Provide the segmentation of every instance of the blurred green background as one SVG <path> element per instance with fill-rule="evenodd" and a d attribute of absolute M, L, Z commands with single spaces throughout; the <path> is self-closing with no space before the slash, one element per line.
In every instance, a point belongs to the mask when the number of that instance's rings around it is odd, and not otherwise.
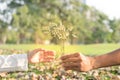
<path fill-rule="evenodd" d="M 58 53 L 61 53 L 61 50 L 64 45 L 65 53 L 81 52 L 85 54 L 89 54 L 93 55 L 98 54 L 103 54 L 116 49 L 120 47 L 119 42 L 120 44 L 120 20 L 118 19 L 109 19 L 107 15 L 93 7 L 91 7 L 84 3 L 84 0 L 3 0 L 5 1 L 0 1 L 0 4 L 6 4 L 6 8 L 4 5 L 3 7 L 0 11 L 0 47 L 2 49 L 16 49 L 31 50 L 37 48 L 44 48 L 52 50 L 54 50 Z"/>

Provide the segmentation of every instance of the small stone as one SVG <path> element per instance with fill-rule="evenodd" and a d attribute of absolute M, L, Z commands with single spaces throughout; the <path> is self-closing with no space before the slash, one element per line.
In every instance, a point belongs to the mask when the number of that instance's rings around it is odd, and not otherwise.
<path fill-rule="evenodd" d="M 66 80 L 65 76 L 62 76 L 61 80 Z"/>
<path fill-rule="evenodd" d="M 25 79 L 28 80 L 31 78 L 27 75 L 25 75 Z"/>
<path fill-rule="evenodd" d="M 17 76 L 17 78 L 23 77 L 25 74 L 21 72 L 19 72 Z"/>
<path fill-rule="evenodd" d="M 38 77 L 38 80 L 45 80 L 40 74 Z"/>
<path fill-rule="evenodd" d="M 1 78 L 2 77 L 6 77 L 7 75 L 7 73 L 0 73 Z"/>
<path fill-rule="evenodd" d="M 118 70 L 118 75 L 120 75 L 120 70 Z"/>
<path fill-rule="evenodd" d="M 98 76 L 98 74 L 99 76 L 98 71 L 95 71 L 91 74 L 95 77 Z"/>

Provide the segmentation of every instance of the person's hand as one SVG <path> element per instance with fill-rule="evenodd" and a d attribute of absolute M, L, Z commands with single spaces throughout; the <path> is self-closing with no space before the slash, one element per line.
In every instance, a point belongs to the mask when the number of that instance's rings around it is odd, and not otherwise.
<path fill-rule="evenodd" d="M 53 61 L 55 52 L 53 51 L 46 50 L 39 48 L 40 49 L 36 49 L 28 53 L 28 62 L 31 63 L 35 63 L 44 62 L 48 62 Z"/>
<path fill-rule="evenodd" d="M 93 58 L 92 57 L 88 57 L 83 55 L 79 53 L 75 53 L 73 54 L 65 55 L 61 57 L 62 62 L 62 66 L 63 66 L 65 70 L 69 70 L 82 71 L 88 71 L 92 69 L 93 65 Z"/>

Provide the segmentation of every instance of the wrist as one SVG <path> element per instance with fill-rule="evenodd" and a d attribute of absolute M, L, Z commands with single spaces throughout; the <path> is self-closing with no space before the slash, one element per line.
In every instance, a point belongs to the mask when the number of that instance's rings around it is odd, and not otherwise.
<path fill-rule="evenodd" d="M 89 57 L 91 66 L 91 70 L 96 68 L 96 58 L 94 57 Z"/>
<path fill-rule="evenodd" d="M 96 57 L 93 57 L 92 61 L 92 65 L 93 69 L 95 69 L 100 68 L 101 64 L 101 60 L 102 61 L 101 59 L 100 61 L 98 56 L 94 56 Z"/>

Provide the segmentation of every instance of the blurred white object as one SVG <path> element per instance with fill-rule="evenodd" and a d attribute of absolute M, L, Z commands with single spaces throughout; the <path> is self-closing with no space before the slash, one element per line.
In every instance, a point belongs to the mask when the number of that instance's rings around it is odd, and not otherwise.
<path fill-rule="evenodd" d="M 28 63 L 27 54 L 14 54 L 10 55 L 1 55 L 0 58 L 0 72 L 5 72 L 18 71 L 24 71 L 28 70 Z"/>

